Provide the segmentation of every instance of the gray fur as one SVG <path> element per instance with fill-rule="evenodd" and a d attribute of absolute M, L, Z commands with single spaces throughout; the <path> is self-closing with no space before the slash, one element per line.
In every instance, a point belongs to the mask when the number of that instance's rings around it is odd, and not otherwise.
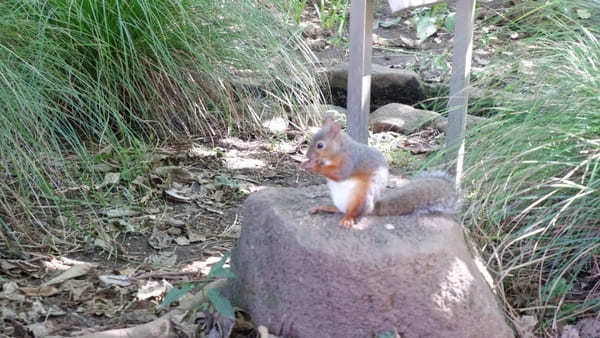
<path fill-rule="evenodd" d="M 432 213 L 438 213 L 453 214 L 458 211 L 459 201 L 459 195 L 455 188 L 454 189 L 453 193 L 442 196 L 432 204 L 426 205 L 419 209 L 415 210 L 415 213 L 419 214 Z M 444 181 L 452 187 L 455 187 L 455 180 L 447 172 L 436 170 L 426 171 L 419 173 L 414 177 L 413 181 L 418 182 L 419 180 L 440 179 Z"/>

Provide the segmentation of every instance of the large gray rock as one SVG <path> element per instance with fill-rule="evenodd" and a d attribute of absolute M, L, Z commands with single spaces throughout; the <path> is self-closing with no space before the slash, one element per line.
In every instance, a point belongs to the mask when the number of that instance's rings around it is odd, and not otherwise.
<path fill-rule="evenodd" d="M 371 130 L 375 133 L 387 131 L 392 131 L 404 134 L 410 134 L 423 126 L 431 122 L 443 117 L 439 114 L 432 111 L 417 109 L 407 105 L 396 103 L 391 103 L 377 109 L 371 116 L 370 119 Z"/>
<path fill-rule="evenodd" d="M 425 96 L 424 88 L 418 76 L 415 72 L 382 66 L 373 63 L 372 68 L 371 93 L 371 110 L 375 110 L 379 107 L 392 102 L 398 102 L 411 105 L 423 100 Z M 331 89 L 334 104 L 341 106 L 346 107 L 348 67 L 348 63 L 343 63 L 335 66 L 327 71 L 327 75 Z"/>
<path fill-rule="evenodd" d="M 513 333 L 508 327 L 493 295 L 473 261 L 464 241 L 462 231 L 455 221 L 442 215 L 391 217 L 365 216 L 354 229 L 344 229 L 338 225 L 341 215 L 308 215 L 307 210 L 318 203 L 329 203 L 329 198 L 324 186 L 301 189 L 281 188 L 277 189 L 269 188 L 251 195 L 244 204 L 242 233 L 232 253 L 232 270 L 237 277 L 228 288 L 235 304 L 247 310 L 256 324 L 267 326 L 272 333 L 288 337 L 371 337 L 380 333 L 397 331 L 401 337 L 512 337 Z"/>

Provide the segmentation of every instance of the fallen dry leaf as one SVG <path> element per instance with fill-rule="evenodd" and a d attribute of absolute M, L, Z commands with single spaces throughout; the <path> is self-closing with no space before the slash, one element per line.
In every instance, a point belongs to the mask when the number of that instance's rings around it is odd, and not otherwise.
<path fill-rule="evenodd" d="M 193 243 L 198 242 L 202 242 L 206 241 L 207 237 L 206 235 L 189 227 L 187 227 L 187 236 L 190 242 Z"/>
<path fill-rule="evenodd" d="M 15 301 L 22 302 L 25 300 L 25 296 L 21 294 L 18 290 L 19 289 L 17 283 L 12 281 L 3 284 L 3 290 L 0 294 L 0 299 L 3 298 L 9 300 Z"/>
<path fill-rule="evenodd" d="M 108 172 L 110 173 L 106 173 L 103 182 L 100 184 L 95 186 L 96 189 L 100 189 L 107 186 L 117 185 L 119 183 L 120 179 L 120 173 L 118 172 Z"/>
<path fill-rule="evenodd" d="M 185 246 L 190 245 L 191 241 L 186 238 L 182 236 L 179 236 L 175 238 L 175 243 L 180 246 Z"/>
<path fill-rule="evenodd" d="M 137 269 L 129 267 L 122 269 L 118 271 L 121 274 L 119 275 L 132 276 L 135 272 L 136 274 Z"/>
<path fill-rule="evenodd" d="M 147 282 L 141 286 L 136 295 L 137 300 L 145 300 L 151 298 L 159 297 L 163 295 L 167 291 L 168 287 L 167 283 L 163 281 L 164 282 L 154 281 L 153 280 Z"/>
<path fill-rule="evenodd" d="M 152 308 L 146 309 L 135 309 L 126 311 L 122 313 L 120 319 L 121 319 L 127 322 L 136 323 L 148 323 L 157 319 L 157 317 L 154 311 L 154 306 L 150 307 Z M 149 303 L 153 305 L 150 301 Z"/>
<path fill-rule="evenodd" d="M 185 224 L 185 222 L 174 218 L 172 217 L 171 217 L 167 220 L 167 224 L 176 227 L 183 227 Z"/>
<path fill-rule="evenodd" d="M 158 230 L 156 226 L 155 226 L 151 235 L 148 239 L 147 241 L 149 245 L 153 248 L 158 250 L 167 248 L 171 246 L 172 240 L 171 236 Z"/>
<path fill-rule="evenodd" d="M 78 301 L 81 299 L 84 292 L 89 289 L 93 289 L 93 284 L 86 280 L 80 280 L 70 279 L 72 280 L 65 281 L 62 285 L 62 289 L 66 291 L 70 294 L 72 301 Z"/>
<path fill-rule="evenodd" d="M 88 274 L 91 270 L 97 266 L 97 264 L 85 263 L 75 265 L 66 271 L 42 285 L 47 286 L 61 283 L 65 281 L 70 279 L 79 277 Z"/>
<path fill-rule="evenodd" d="M 42 322 L 34 323 L 27 325 L 27 328 L 33 333 L 34 337 L 47 337 L 51 334 L 50 333 L 57 329 L 56 328 L 54 322 L 50 320 L 45 320 Z"/>
<path fill-rule="evenodd" d="M 176 236 L 181 235 L 182 231 L 182 229 L 178 227 L 171 227 L 167 229 L 167 233 L 172 236 Z"/>
<path fill-rule="evenodd" d="M 58 289 L 52 286 L 42 286 L 38 287 L 23 287 L 19 288 L 20 291 L 24 293 L 28 296 L 41 296 L 46 297 L 54 295 L 60 292 Z"/>
<path fill-rule="evenodd" d="M 121 208 L 108 209 L 104 209 L 99 212 L 101 215 L 106 216 L 110 218 L 123 217 L 128 217 L 137 216 L 141 215 L 141 212 L 139 208 L 129 207 L 119 207 Z"/>
<path fill-rule="evenodd" d="M 109 318 L 115 317 L 118 312 L 122 310 L 122 305 L 118 304 L 114 304 L 113 300 L 108 298 L 104 295 L 100 294 L 99 296 L 94 297 L 89 301 L 85 303 L 84 307 L 91 313 L 97 316 L 105 316 Z"/>
<path fill-rule="evenodd" d="M 27 313 L 27 317 L 31 322 L 36 321 L 40 318 L 47 318 L 53 316 L 62 316 L 67 313 L 57 305 L 53 304 L 47 305 L 43 304 L 40 300 L 34 300 L 31 307 Z"/>
<path fill-rule="evenodd" d="M 131 281 L 130 281 L 128 276 L 120 275 L 101 275 L 97 277 L 100 279 L 101 283 L 102 282 L 108 286 L 111 285 L 115 285 L 125 287 L 131 285 Z"/>
<path fill-rule="evenodd" d="M 116 329 L 79 336 L 81 338 L 103 338 L 126 337 L 144 337 L 148 338 L 171 337 L 175 337 L 180 330 L 176 330 L 169 317 L 165 316 L 154 321 L 137 326 L 131 327 L 130 328 Z"/>
<path fill-rule="evenodd" d="M 173 252 L 162 252 L 159 254 L 150 255 L 146 260 L 144 261 L 153 265 L 162 266 L 171 266 L 175 264 L 177 260 L 177 255 Z"/>
<path fill-rule="evenodd" d="M 194 175 L 188 170 L 180 167 L 174 166 L 166 166 L 162 167 L 154 168 L 153 173 L 163 178 L 166 178 L 173 182 L 173 181 L 180 182 L 190 182 L 194 179 Z"/>
<path fill-rule="evenodd" d="M 93 165 L 89 168 L 92 169 L 94 171 L 105 173 L 115 169 L 115 166 L 105 163 L 99 163 L 94 165 Z"/>
<path fill-rule="evenodd" d="M 174 202 L 188 202 L 192 200 L 192 198 L 193 197 L 185 196 L 183 192 L 174 189 L 164 190 L 165 197 L 170 200 Z"/>
<path fill-rule="evenodd" d="M 132 181 L 131 182 L 132 184 L 140 186 L 147 189 L 152 189 L 145 183 L 148 181 L 148 177 L 145 175 L 139 175 Z"/>
<path fill-rule="evenodd" d="M 97 247 L 98 247 L 108 252 L 111 252 L 113 248 L 112 247 L 108 242 L 100 238 L 96 238 L 94 241 L 94 246 Z"/>

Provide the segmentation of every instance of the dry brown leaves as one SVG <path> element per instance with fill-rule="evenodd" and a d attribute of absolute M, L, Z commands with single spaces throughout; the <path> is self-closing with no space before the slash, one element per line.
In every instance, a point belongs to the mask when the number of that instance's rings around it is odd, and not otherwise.
<path fill-rule="evenodd" d="M 209 270 L 230 249 L 239 231 L 240 218 L 238 207 L 247 194 L 268 185 L 296 185 L 298 181 L 297 163 L 301 158 L 298 146 L 306 139 L 300 136 L 286 142 L 249 142 L 232 138 L 223 140 L 216 148 L 193 144 L 165 149 L 147 156 L 148 170 L 128 179 L 122 168 L 108 156 L 106 162 L 95 165 L 102 174 L 98 183 L 89 186 L 64 188 L 65 196 L 80 191 L 103 193 L 108 203 L 98 210 L 80 210 L 68 215 L 59 214 L 50 219 L 40 220 L 57 234 L 53 245 L 42 244 L 29 248 L 30 256 L 24 259 L 0 259 L 0 324 L 0 336 L 44 337 L 52 335 L 70 335 L 91 334 L 95 337 L 104 337 L 110 329 L 119 334 L 145 334 L 159 327 L 168 329 L 162 333 L 175 336 L 242 337 L 258 334 L 257 329 L 241 311 L 236 310 L 238 318 L 234 321 L 219 316 L 204 298 L 196 296 L 194 307 L 185 311 L 186 316 L 172 314 L 189 297 L 203 293 Z M 193 291 L 166 308 L 159 305 L 173 286 L 194 285 Z M 51 253 L 62 247 L 72 248 L 64 256 L 40 253 L 42 248 L 52 248 Z"/>

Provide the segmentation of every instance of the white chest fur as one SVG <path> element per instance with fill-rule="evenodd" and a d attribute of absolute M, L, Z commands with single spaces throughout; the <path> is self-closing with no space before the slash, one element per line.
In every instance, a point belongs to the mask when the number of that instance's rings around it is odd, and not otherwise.
<path fill-rule="evenodd" d="M 333 203 L 339 210 L 345 213 L 349 204 L 352 193 L 356 187 L 359 183 L 359 181 L 354 179 L 350 179 L 338 182 L 328 179 L 327 184 L 329 188 Z"/>

